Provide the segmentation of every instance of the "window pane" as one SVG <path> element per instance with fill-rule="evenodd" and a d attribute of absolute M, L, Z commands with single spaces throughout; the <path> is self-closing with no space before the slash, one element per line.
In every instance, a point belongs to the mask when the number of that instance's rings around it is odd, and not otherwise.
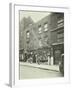
<path fill-rule="evenodd" d="M 39 29 L 39 33 L 42 33 L 42 30 L 41 32 L 42 28 L 40 26 Z"/>
<path fill-rule="evenodd" d="M 40 40 L 39 42 L 39 46 L 41 47 L 42 46 L 42 42 Z"/>
<path fill-rule="evenodd" d="M 44 28 L 47 28 L 47 24 L 46 25 L 45 23 Z"/>
<path fill-rule="evenodd" d="M 48 23 L 44 24 L 44 31 L 47 31 L 48 29 L 48 25 L 46 24 Z"/>
<path fill-rule="evenodd" d="M 27 38 L 31 37 L 30 36 L 30 34 L 28 30 L 27 32 Z"/>

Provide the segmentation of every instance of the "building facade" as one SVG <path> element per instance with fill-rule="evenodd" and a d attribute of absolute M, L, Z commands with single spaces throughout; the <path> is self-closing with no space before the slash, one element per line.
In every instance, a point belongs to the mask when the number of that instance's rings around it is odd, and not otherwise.
<path fill-rule="evenodd" d="M 55 14 L 57 17 L 57 21 L 56 22 L 57 24 L 55 29 L 54 27 L 51 31 L 51 41 L 52 45 L 53 53 L 54 64 L 59 64 L 59 63 L 61 59 L 61 55 L 64 54 L 64 13 L 57 13 Z"/>
<path fill-rule="evenodd" d="M 22 41 L 20 43 L 20 47 L 22 43 L 22 46 L 25 52 L 32 52 L 36 54 L 42 55 L 43 57 L 43 59 L 47 60 L 48 55 L 50 56 L 51 60 L 50 65 L 51 63 L 54 64 L 59 64 L 61 54 L 64 53 L 64 14 L 62 13 L 51 13 L 51 14 L 45 17 L 36 23 L 29 23 L 28 27 L 25 28 L 22 32 L 22 39 L 21 39 Z"/>

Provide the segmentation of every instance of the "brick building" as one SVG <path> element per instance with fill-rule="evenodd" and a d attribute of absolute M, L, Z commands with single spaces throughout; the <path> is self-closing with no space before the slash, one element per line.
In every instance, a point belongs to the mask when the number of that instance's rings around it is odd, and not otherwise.
<path fill-rule="evenodd" d="M 64 13 L 55 13 L 55 16 L 57 16 L 57 21 L 56 22 L 57 24 L 55 29 L 54 27 L 51 31 L 51 40 L 53 52 L 54 64 L 59 64 L 59 62 L 61 59 L 61 54 L 64 54 Z M 53 13 L 53 15 L 54 15 L 54 14 Z"/>

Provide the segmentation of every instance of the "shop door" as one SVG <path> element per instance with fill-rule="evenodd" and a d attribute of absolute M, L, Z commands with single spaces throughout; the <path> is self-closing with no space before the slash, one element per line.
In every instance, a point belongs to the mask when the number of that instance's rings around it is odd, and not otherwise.
<path fill-rule="evenodd" d="M 61 54 L 60 50 L 55 50 L 55 51 L 54 55 L 55 53 L 54 58 L 54 62 L 57 66 L 58 65 L 61 59 Z"/>

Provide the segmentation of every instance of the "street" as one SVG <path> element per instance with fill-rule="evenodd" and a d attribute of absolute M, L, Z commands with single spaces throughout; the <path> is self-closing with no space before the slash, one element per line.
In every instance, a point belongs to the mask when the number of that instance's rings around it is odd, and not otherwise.
<path fill-rule="evenodd" d="M 20 71 L 19 69 L 19 79 L 29 79 L 34 78 L 32 79 L 39 78 L 50 78 L 57 77 L 55 78 L 59 77 L 62 77 L 62 74 L 59 72 L 49 70 L 45 70 L 37 68 L 27 66 L 21 65 L 19 67 Z"/>

